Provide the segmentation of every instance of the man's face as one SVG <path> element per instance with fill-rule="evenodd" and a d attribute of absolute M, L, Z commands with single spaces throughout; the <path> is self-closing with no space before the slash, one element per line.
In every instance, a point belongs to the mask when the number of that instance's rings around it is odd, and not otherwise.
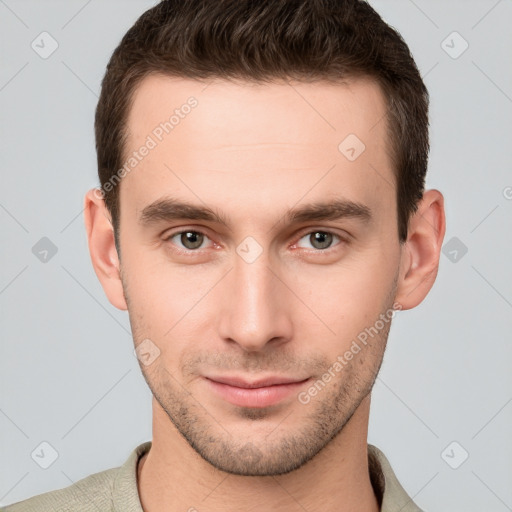
<path fill-rule="evenodd" d="M 377 85 L 360 79 L 346 84 L 255 84 L 217 81 L 207 86 L 196 81 L 152 76 L 144 80 L 136 92 L 128 121 L 127 158 L 152 138 L 148 154 L 123 179 L 120 186 L 120 227 L 121 273 L 135 344 L 144 343 L 161 354 L 150 364 L 140 366 L 158 404 L 201 457 L 223 471 L 252 475 L 280 474 L 296 469 L 316 455 L 344 426 L 372 388 L 383 357 L 395 295 L 401 252 L 398 241 L 394 175 L 390 165 L 384 98 Z M 290 216 L 289 211 L 335 201 L 348 202 L 339 218 L 312 215 L 322 207 L 308 208 L 309 215 Z M 208 209 L 221 218 L 195 218 L 183 212 L 173 217 L 169 200 Z M 177 110 L 179 120 L 169 133 L 157 128 Z M 192 95 L 198 102 L 193 108 L 181 108 Z M 366 344 L 359 335 L 367 332 Z"/>

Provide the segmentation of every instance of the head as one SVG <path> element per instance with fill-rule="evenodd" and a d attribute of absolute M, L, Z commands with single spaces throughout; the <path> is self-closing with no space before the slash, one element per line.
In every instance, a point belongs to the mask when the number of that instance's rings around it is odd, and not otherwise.
<path fill-rule="evenodd" d="M 405 42 L 366 2 L 356 0 L 251 2 L 245 0 L 163 1 L 142 15 L 121 41 L 107 66 L 96 114 L 96 141 L 101 189 L 87 193 L 85 217 L 93 266 L 112 305 L 129 311 L 135 345 L 148 355 L 139 364 L 159 406 L 198 454 L 221 470 L 244 475 L 269 475 L 290 472 L 309 461 L 343 430 L 370 392 L 380 368 L 394 311 L 413 308 L 423 300 L 435 280 L 445 226 L 442 194 L 424 190 L 428 153 L 428 93 Z M 258 393 L 238 391 L 240 385 L 260 385 L 270 382 L 294 382 Z"/>

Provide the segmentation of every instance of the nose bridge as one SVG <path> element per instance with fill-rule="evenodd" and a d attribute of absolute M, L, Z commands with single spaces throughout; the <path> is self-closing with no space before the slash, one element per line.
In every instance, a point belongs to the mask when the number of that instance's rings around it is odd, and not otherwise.
<path fill-rule="evenodd" d="M 291 337 L 291 324 L 287 309 L 287 303 L 283 286 L 271 270 L 271 260 L 269 252 L 255 246 L 252 242 L 248 240 L 247 244 L 241 243 L 237 249 L 237 253 L 234 257 L 233 268 L 225 284 L 226 301 L 221 320 L 221 334 L 224 339 L 234 341 L 246 351 L 255 351 L 262 350 L 268 342 L 273 341 L 277 343 L 278 338 L 281 342 Z"/>

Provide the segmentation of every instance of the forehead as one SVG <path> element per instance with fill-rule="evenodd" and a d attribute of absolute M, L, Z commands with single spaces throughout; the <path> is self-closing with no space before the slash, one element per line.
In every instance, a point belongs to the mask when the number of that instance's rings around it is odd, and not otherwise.
<path fill-rule="evenodd" d="M 274 205 L 280 198 L 297 201 L 307 193 L 310 200 L 316 195 L 355 195 L 358 201 L 380 202 L 382 207 L 393 195 L 394 177 L 390 165 L 387 127 L 385 122 L 386 102 L 380 87 L 368 79 L 354 79 L 340 84 L 291 82 L 257 83 L 217 80 L 206 82 L 151 74 L 143 80 L 135 92 L 127 121 L 126 163 L 133 152 L 146 154 L 135 161 L 133 155 L 121 188 L 122 200 L 134 201 L 139 209 L 167 192 L 188 197 L 215 198 L 218 207 L 234 196 L 261 197 L 259 206 Z M 143 146 L 151 148 L 140 152 Z"/>
<path fill-rule="evenodd" d="M 150 133 L 162 123 L 172 119 L 173 132 L 184 132 L 191 138 L 196 135 L 211 141 L 235 142 L 239 145 L 265 142 L 310 144 L 335 141 L 345 134 L 354 133 L 367 142 L 375 143 L 384 132 L 386 123 L 380 122 L 386 111 L 385 101 L 380 85 L 369 79 L 351 79 L 335 84 L 320 81 L 311 83 L 291 82 L 254 83 L 245 81 L 228 81 L 218 79 L 206 82 L 160 75 L 151 75 L 143 79 L 135 91 L 126 126 L 133 143 L 136 138 Z M 198 105 L 191 109 L 186 105 L 192 101 Z M 183 122 L 191 113 L 193 121 Z M 211 128 L 222 128 L 222 132 L 215 130 Z"/>

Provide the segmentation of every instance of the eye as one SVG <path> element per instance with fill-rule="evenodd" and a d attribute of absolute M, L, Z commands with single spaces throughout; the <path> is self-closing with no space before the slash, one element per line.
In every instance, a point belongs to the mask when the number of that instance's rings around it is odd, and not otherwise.
<path fill-rule="evenodd" d="M 179 249 L 185 249 L 185 251 L 193 251 L 201 247 L 203 243 L 208 237 L 204 233 L 194 230 L 185 230 L 171 234 L 165 238 L 165 241 L 169 241 L 177 245 Z M 176 239 L 176 241 L 172 240 Z"/>
<path fill-rule="evenodd" d="M 199 252 L 199 250 L 207 248 L 207 242 L 209 238 L 205 233 L 195 230 L 189 229 L 175 232 L 170 234 L 164 238 L 164 241 L 169 242 L 173 245 L 178 253 L 188 253 Z M 313 252 L 326 252 L 332 247 L 339 245 L 334 243 L 336 239 L 341 243 L 346 242 L 342 237 L 329 231 L 320 230 L 316 230 L 305 233 L 294 246 L 316 250 Z"/>
<path fill-rule="evenodd" d="M 337 238 L 338 240 L 343 241 L 341 237 L 333 233 L 326 231 L 317 230 L 310 232 L 301 238 L 297 244 L 299 247 L 301 240 L 305 239 L 310 243 L 313 249 L 322 250 L 329 249 L 332 245 L 333 239 Z"/>

